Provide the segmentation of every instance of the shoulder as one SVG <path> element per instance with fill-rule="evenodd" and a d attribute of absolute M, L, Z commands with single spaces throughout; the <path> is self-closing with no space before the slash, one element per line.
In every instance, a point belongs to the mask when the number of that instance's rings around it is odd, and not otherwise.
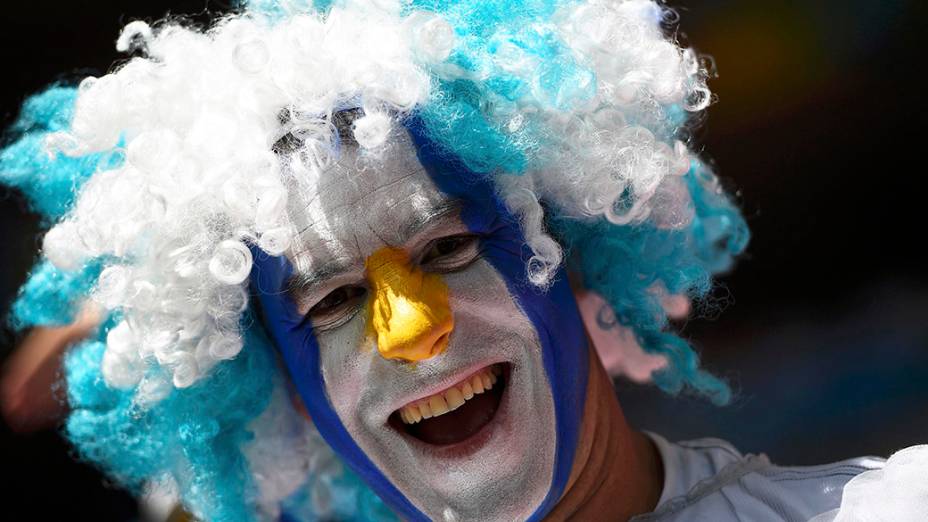
<path fill-rule="evenodd" d="M 883 459 L 867 457 L 851 459 L 826 465 L 802 467 L 784 467 L 773 465 L 765 455 L 743 455 L 727 442 L 717 439 L 704 439 L 675 443 L 670 443 L 658 435 L 649 434 L 657 447 L 663 461 L 665 473 L 664 490 L 655 512 L 633 518 L 635 522 L 707 520 L 722 521 L 750 520 L 804 522 L 814 516 L 839 507 L 844 484 L 861 473 L 882 467 Z"/>

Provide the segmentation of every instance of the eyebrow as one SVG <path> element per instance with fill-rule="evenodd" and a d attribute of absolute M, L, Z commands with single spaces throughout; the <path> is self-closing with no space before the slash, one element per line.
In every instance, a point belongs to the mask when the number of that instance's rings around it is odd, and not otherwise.
<path fill-rule="evenodd" d="M 327 262 L 307 273 L 295 273 L 288 278 L 285 284 L 285 292 L 299 304 L 301 297 L 305 297 L 307 293 L 333 277 L 350 271 L 356 267 L 355 263 L 345 259 L 339 259 Z"/>
<path fill-rule="evenodd" d="M 462 204 L 460 200 L 456 199 L 449 199 L 432 208 L 426 213 L 419 215 L 402 229 L 401 236 L 406 244 L 426 229 L 431 227 L 441 222 L 454 215 L 459 214 L 462 208 Z"/>
<path fill-rule="evenodd" d="M 356 269 L 357 264 L 354 260 L 342 258 L 329 261 L 304 273 L 295 273 L 288 278 L 285 284 L 285 291 L 297 302 L 308 293 L 328 280 L 332 278 Z M 444 222 L 451 216 L 459 214 L 462 207 L 461 201 L 452 198 L 430 209 L 427 213 L 418 214 L 414 220 L 402 227 L 401 235 L 405 244 L 426 230 Z"/>

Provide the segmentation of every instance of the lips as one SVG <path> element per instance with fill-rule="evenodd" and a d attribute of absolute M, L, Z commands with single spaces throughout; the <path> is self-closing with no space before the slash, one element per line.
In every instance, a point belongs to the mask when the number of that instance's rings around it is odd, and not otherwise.
<path fill-rule="evenodd" d="M 393 427 L 429 444 L 438 445 L 448 445 L 464 441 L 476 433 L 493 419 L 499 406 L 506 383 L 507 365 L 495 364 L 482 369 L 444 390 L 406 405 L 398 410 L 391 416 L 390 423 Z"/>

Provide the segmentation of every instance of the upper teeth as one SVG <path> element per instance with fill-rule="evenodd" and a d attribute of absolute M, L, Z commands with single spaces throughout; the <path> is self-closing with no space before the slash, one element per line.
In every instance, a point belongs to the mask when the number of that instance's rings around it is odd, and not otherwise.
<path fill-rule="evenodd" d="M 483 369 L 470 377 L 448 389 L 405 406 L 400 409 L 400 416 L 404 423 L 413 424 L 425 419 L 442 415 L 458 408 L 473 397 L 491 389 L 496 382 L 501 372 L 499 365 L 495 365 Z"/>

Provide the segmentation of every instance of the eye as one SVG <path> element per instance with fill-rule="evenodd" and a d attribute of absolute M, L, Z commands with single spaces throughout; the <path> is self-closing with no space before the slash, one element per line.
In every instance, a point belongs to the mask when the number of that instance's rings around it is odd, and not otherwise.
<path fill-rule="evenodd" d="M 461 234 L 440 238 L 432 241 L 426 248 L 419 262 L 420 266 L 430 271 L 447 272 L 463 269 L 479 256 L 479 237 L 469 234 Z"/>
<path fill-rule="evenodd" d="M 360 307 L 367 292 L 366 288 L 359 286 L 342 286 L 332 291 L 311 307 L 307 314 L 312 321 L 314 329 L 328 329 L 337 327 L 351 319 Z"/>

